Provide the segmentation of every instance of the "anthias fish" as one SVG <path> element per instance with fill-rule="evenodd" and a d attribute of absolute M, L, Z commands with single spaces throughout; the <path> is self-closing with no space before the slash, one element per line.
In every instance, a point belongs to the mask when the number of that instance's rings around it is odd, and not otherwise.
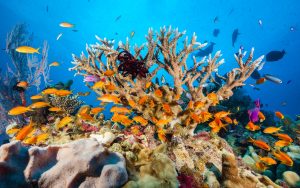
<path fill-rule="evenodd" d="M 28 46 L 19 46 L 21 47 L 17 47 L 16 50 L 17 52 L 22 53 L 30 54 L 37 53 L 39 54 L 39 48 L 36 48 L 38 49 Z"/>

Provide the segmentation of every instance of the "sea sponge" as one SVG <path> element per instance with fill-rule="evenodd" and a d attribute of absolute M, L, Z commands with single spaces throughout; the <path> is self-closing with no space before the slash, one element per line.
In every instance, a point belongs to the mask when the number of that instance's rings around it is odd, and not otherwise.
<path fill-rule="evenodd" d="M 287 184 L 291 187 L 297 187 L 294 185 L 296 185 L 299 180 L 300 182 L 300 178 L 298 174 L 292 171 L 285 171 L 283 174 L 283 178 Z"/>
<path fill-rule="evenodd" d="M 179 183 L 177 179 L 177 173 L 175 168 L 175 164 L 173 162 L 166 154 L 166 145 L 163 144 L 152 150 L 148 148 L 145 148 L 141 150 L 138 156 L 138 160 L 135 164 L 136 167 L 140 166 L 134 179 L 135 181 L 129 181 L 125 186 L 125 188 L 137 188 L 142 187 L 149 188 L 162 187 L 171 188 L 175 188 L 179 186 Z"/>

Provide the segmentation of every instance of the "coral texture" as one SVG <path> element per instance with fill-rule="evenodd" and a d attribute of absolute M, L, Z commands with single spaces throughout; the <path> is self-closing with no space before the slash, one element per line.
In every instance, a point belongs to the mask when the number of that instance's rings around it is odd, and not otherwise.
<path fill-rule="evenodd" d="M 22 187 L 28 187 L 37 183 L 39 187 L 119 187 L 127 182 L 127 173 L 125 160 L 122 155 L 107 150 L 94 139 L 82 139 L 62 145 L 50 146 L 44 148 L 36 147 L 29 148 L 22 146 L 20 142 L 14 142 L 1 146 L 0 151 L 1 156 L 0 163 L 0 170 L 1 174 L 0 179 L 0 185 L 4 187 L 16 186 L 16 182 Z"/>

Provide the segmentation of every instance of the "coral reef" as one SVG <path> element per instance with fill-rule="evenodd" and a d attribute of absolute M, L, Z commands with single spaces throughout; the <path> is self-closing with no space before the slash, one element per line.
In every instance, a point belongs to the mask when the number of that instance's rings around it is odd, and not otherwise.
<path fill-rule="evenodd" d="M 122 155 L 108 151 L 94 139 L 82 139 L 63 145 L 54 145 L 42 148 L 38 147 L 34 147 L 30 148 L 22 146 L 20 142 L 11 142 L 0 147 L 0 152 L 1 156 L 0 163 L 0 187 L 29 187 L 33 185 L 37 185 L 41 187 L 119 187 L 127 182 L 126 162 Z"/>
<path fill-rule="evenodd" d="M 153 30 L 149 28 L 147 38 L 147 51 L 144 58 L 142 54 L 145 44 L 139 47 L 135 46 L 133 58 L 137 58 L 145 63 L 145 68 L 154 70 L 146 74 L 145 78 L 142 76 L 137 76 L 135 80 L 125 75 L 120 74 L 118 70 L 118 60 L 119 52 L 114 49 L 114 41 L 110 41 L 96 37 L 102 44 L 91 45 L 86 48 L 88 55 L 87 57 L 82 53 L 80 57 L 73 55 L 73 60 L 74 67 L 69 70 L 76 70 L 77 74 L 85 76 L 93 75 L 105 79 L 100 89 L 96 84 L 92 87 L 99 95 L 105 97 L 115 96 L 115 101 L 127 107 L 131 107 L 132 111 L 156 125 L 159 120 L 165 120 L 164 126 L 160 126 L 156 131 L 162 133 L 173 132 L 173 127 L 166 125 L 173 121 L 179 121 L 180 124 L 189 128 L 192 135 L 196 126 L 199 122 L 205 122 L 210 118 L 203 118 L 203 113 L 207 112 L 210 106 L 214 106 L 224 99 L 228 99 L 233 94 L 232 89 L 243 85 L 243 83 L 251 74 L 262 61 L 263 56 L 253 61 L 253 48 L 251 51 L 248 59 L 244 62 L 242 53 L 235 57 L 239 67 L 234 69 L 227 74 L 226 83 L 215 92 L 209 93 L 204 92 L 203 85 L 209 83 L 213 78 L 212 73 L 217 71 L 218 67 L 225 61 L 218 59 L 222 56 L 220 50 L 212 57 L 210 56 L 199 61 L 193 59 L 194 64 L 190 69 L 187 63 L 187 58 L 195 51 L 204 47 L 207 44 L 202 44 L 196 41 L 195 33 L 189 43 L 188 38 L 183 40 L 183 48 L 178 50 L 179 42 L 185 34 L 185 32 L 180 32 L 176 29 L 162 27 L 156 34 L 156 38 L 154 38 Z M 165 85 L 152 82 L 156 77 L 158 71 L 164 71 L 171 76 L 172 80 Z M 186 91 L 191 97 L 191 105 L 184 110 L 177 102 L 185 91 L 184 87 L 188 88 Z M 117 48 L 130 52 L 130 45 L 128 39 L 125 44 L 120 41 Z M 197 108 L 191 107 L 194 102 L 197 104 Z M 168 86 L 173 84 L 173 87 Z"/>

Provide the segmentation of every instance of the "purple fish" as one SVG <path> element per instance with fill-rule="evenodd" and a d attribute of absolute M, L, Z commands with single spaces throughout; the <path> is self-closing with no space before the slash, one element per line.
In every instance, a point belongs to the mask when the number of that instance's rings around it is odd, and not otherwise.
<path fill-rule="evenodd" d="M 84 77 L 84 81 L 82 82 L 96 82 L 100 81 L 100 78 L 97 76 L 93 75 L 89 75 Z"/>
<path fill-rule="evenodd" d="M 254 123 L 258 121 L 259 119 L 258 115 L 260 111 L 260 100 L 258 99 L 254 101 L 255 105 L 255 108 L 248 110 L 249 120 Z"/>

